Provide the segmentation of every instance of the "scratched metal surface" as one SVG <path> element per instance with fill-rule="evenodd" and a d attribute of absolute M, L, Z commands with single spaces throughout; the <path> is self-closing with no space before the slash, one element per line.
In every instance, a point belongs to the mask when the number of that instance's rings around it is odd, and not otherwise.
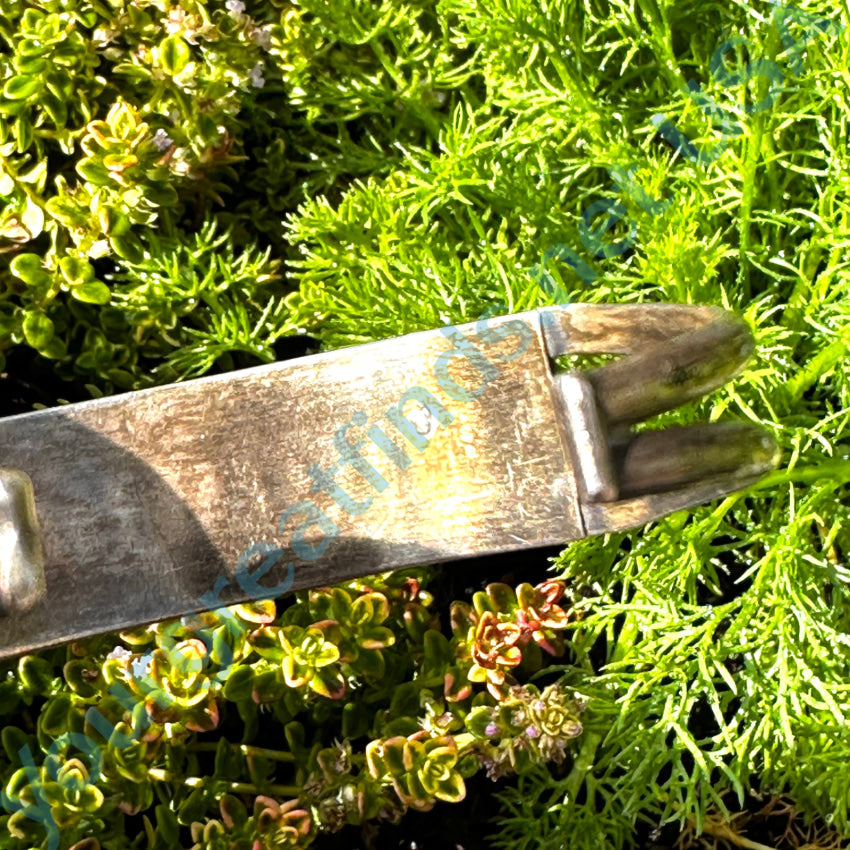
<path fill-rule="evenodd" d="M 268 587 L 280 582 L 290 561 L 294 564 L 294 590 L 400 566 L 565 542 L 584 536 L 570 457 L 537 312 L 519 316 L 532 330 L 528 349 L 509 363 L 496 357 L 514 350 L 517 337 L 490 346 L 477 341 L 475 324 L 457 328 L 483 351 L 500 372 L 477 400 L 459 401 L 448 396 L 435 377 L 436 359 L 453 345 L 438 330 L 177 385 L 0 420 L 0 457 L 4 466 L 18 468 L 31 475 L 46 556 L 47 597 L 29 611 L 0 618 L 0 657 L 59 642 L 67 636 L 100 633 L 201 608 L 199 598 L 223 575 L 232 582 L 219 598 L 228 604 L 248 598 L 233 579 L 237 558 L 252 542 L 269 541 L 287 553 L 261 582 Z M 410 457 L 410 467 L 402 471 L 367 438 L 362 453 L 388 484 L 380 494 L 350 464 L 335 476 L 355 501 L 374 500 L 360 515 L 349 515 L 324 492 L 312 492 L 307 469 L 315 463 L 325 470 L 339 458 L 333 435 L 360 410 L 368 421 L 348 431 L 350 441 L 361 439 L 370 425 L 378 425 Z M 341 530 L 320 559 L 303 562 L 291 548 L 292 532 L 304 517 L 293 517 L 281 535 L 277 523 L 284 509 L 301 500 L 312 500 Z M 412 401 L 403 409 L 410 422 L 426 433 L 427 446 L 418 452 L 386 417 L 405 391 L 416 385 L 430 392 L 455 418 L 446 426 L 422 417 L 423 409 Z M 480 374 L 463 358 L 455 358 L 449 376 L 471 389 L 480 381 Z M 323 533 L 314 526 L 307 542 L 320 542 Z"/>

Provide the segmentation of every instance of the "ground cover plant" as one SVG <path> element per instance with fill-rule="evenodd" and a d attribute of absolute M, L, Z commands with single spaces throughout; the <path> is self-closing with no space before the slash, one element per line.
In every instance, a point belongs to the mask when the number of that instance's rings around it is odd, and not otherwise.
<path fill-rule="evenodd" d="M 558 301 L 715 303 L 745 315 L 757 338 L 757 357 L 734 385 L 653 425 L 728 417 L 762 423 L 783 449 L 783 467 L 751 490 L 659 521 L 648 528 L 575 544 L 547 562 L 546 554 L 377 577 L 232 610 L 243 637 L 219 636 L 236 662 L 225 682 L 215 679 L 218 654 L 192 636 L 191 624 L 164 624 L 73 644 L 3 665 L 0 848 L 156 848 L 389 847 L 415 836 L 419 845 L 510 848 L 735 847 L 839 848 L 850 842 L 846 765 L 850 756 L 850 613 L 848 549 L 850 283 L 848 5 L 809 0 L 793 7 L 752 0 L 717 3 L 692 0 L 416 0 L 222 0 L 7 0 L 0 11 L 0 344 L 5 413 L 132 389 L 545 304 Z M 116 679 L 132 688 L 148 664 L 165 700 L 140 694 L 132 711 L 106 693 Z M 95 707 L 125 736 L 144 728 L 138 743 L 120 749 L 85 723 Z M 74 731 L 100 741 L 96 752 L 49 746 Z M 57 829 L 33 818 L 38 791 Z"/>

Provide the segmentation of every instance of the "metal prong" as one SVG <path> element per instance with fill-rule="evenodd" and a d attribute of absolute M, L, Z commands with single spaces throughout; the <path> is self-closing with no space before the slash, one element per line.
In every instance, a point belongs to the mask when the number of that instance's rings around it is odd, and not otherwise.
<path fill-rule="evenodd" d="M 745 482 L 772 469 L 778 460 L 776 443 L 764 429 L 751 424 L 730 422 L 677 427 L 635 435 L 628 444 L 614 453 L 618 458 L 619 494 L 624 498 L 669 491 L 722 475 L 732 484 L 735 478 Z"/>
<path fill-rule="evenodd" d="M 751 331 L 744 321 L 725 313 L 721 318 L 705 327 L 682 334 L 663 344 L 590 372 L 588 378 L 596 393 L 600 406 L 609 423 L 635 423 L 667 410 L 678 407 L 723 385 L 739 373 L 752 354 L 754 346 Z"/>
<path fill-rule="evenodd" d="M 7 468 L 0 468 L 0 615 L 23 612 L 33 607 L 46 593 L 44 556 L 37 518 L 32 481 L 23 471 Z"/>
<path fill-rule="evenodd" d="M 555 375 L 562 397 L 569 427 L 574 459 L 583 492 L 582 496 L 590 501 L 612 501 L 617 498 L 618 490 L 613 470 L 609 439 L 599 413 L 594 392 L 587 379 L 574 372 Z"/>
<path fill-rule="evenodd" d="M 625 358 L 581 375 L 556 376 L 564 401 L 579 484 L 584 484 L 580 508 L 588 535 L 630 529 L 675 511 L 709 501 L 749 486 L 777 465 L 779 455 L 774 440 L 763 428 L 737 423 L 690 426 L 633 435 L 628 426 L 686 403 L 720 387 L 740 372 L 753 350 L 753 337 L 745 322 L 720 308 L 661 304 L 633 305 L 598 305 L 574 304 L 552 310 L 541 322 L 549 356 L 584 354 L 625 354 Z"/>
<path fill-rule="evenodd" d="M 543 308 L 539 310 L 547 352 L 551 358 L 567 355 L 607 353 L 636 355 L 682 334 L 691 333 L 714 323 L 729 320 L 729 313 L 721 308 L 695 305 L 665 304 L 586 304 L 576 303 L 553 308 Z"/>
<path fill-rule="evenodd" d="M 747 479 L 736 473 L 712 477 L 675 490 L 607 503 L 591 503 L 582 506 L 582 516 L 588 536 L 633 529 L 678 511 L 710 502 L 746 488 L 754 484 L 776 465 L 771 463 Z"/>

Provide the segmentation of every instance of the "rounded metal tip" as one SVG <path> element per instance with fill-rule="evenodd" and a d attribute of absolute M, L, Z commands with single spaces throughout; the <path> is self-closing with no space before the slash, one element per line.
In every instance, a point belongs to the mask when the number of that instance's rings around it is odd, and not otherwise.
<path fill-rule="evenodd" d="M 726 313 L 707 326 L 676 336 L 663 345 L 653 346 L 648 352 L 634 355 L 591 372 L 587 376 L 594 388 L 599 404 L 609 423 L 632 424 L 684 404 L 722 386 L 740 372 L 754 351 L 754 343 L 750 329 L 744 321 Z"/>
<path fill-rule="evenodd" d="M 0 468 L 0 615 L 6 616 L 28 610 L 46 595 L 45 565 L 42 542 L 38 524 L 32 480 L 23 471 L 7 468 Z"/>
<path fill-rule="evenodd" d="M 742 486 L 774 469 L 779 461 L 779 449 L 773 437 L 761 427 L 747 423 L 715 423 L 671 428 L 638 434 L 618 452 L 618 468 L 621 497 L 631 497 L 674 490 L 723 475 L 732 489 L 735 481 L 740 481 Z"/>

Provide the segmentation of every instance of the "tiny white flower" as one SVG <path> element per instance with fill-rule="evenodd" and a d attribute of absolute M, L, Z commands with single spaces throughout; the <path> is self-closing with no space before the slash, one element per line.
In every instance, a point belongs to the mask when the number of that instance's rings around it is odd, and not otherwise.
<path fill-rule="evenodd" d="M 96 46 L 101 47 L 108 45 L 114 38 L 117 32 L 117 31 L 108 27 L 102 26 L 96 29 L 92 34 L 92 39 Z"/>
<path fill-rule="evenodd" d="M 117 646 L 107 655 L 107 659 L 125 660 L 132 657 L 133 653 L 128 650 L 125 647 Z"/>
<path fill-rule="evenodd" d="M 106 256 L 113 252 L 108 240 L 105 239 L 94 241 L 87 251 L 87 256 L 93 259 L 98 259 Z"/>
<path fill-rule="evenodd" d="M 269 50 L 271 46 L 271 32 L 266 28 L 256 27 L 251 31 L 250 35 L 253 41 L 262 49 Z"/>
<path fill-rule="evenodd" d="M 259 88 L 263 87 L 265 83 L 262 66 L 259 62 L 252 69 L 249 74 L 249 78 L 253 86 Z"/>
<path fill-rule="evenodd" d="M 179 33 L 184 29 L 184 23 L 187 16 L 185 10 L 178 5 L 169 10 L 167 18 L 163 19 L 167 34 L 171 35 Z"/>
<path fill-rule="evenodd" d="M 152 140 L 155 147 L 160 151 L 164 151 L 171 147 L 174 142 L 164 129 L 161 128 L 156 131 Z"/>
<path fill-rule="evenodd" d="M 229 13 L 233 16 L 240 16 L 245 12 L 246 8 L 245 3 L 240 0 L 227 0 L 225 5 Z"/>
<path fill-rule="evenodd" d="M 171 170 L 178 175 L 185 176 L 191 172 L 192 168 L 191 164 L 187 161 L 188 151 L 186 148 L 178 147 L 173 152 L 170 162 Z"/>

